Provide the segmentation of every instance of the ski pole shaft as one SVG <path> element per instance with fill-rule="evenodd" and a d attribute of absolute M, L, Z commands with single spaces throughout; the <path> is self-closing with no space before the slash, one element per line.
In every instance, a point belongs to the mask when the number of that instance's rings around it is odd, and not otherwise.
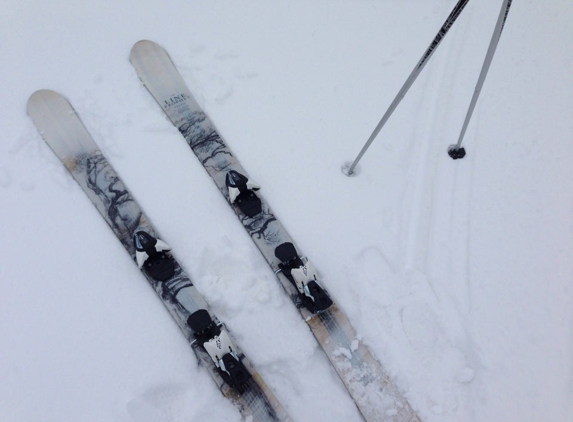
<path fill-rule="evenodd" d="M 352 175 L 356 166 L 400 102 L 421 72 L 447 33 L 467 4 L 470 0 L 459 0 L 454 8 L 422 57 L 416 65 L 406 81 L 374 130 L 358 155 L 347 171 L 347 175 Z"/>
<path fill-rule="evenodd" d="M 502 32 L 512 1 L 513 0 L 504 0 L 501 9 L 492 37 L 475 89 L 457 142 L 454 148 L 458 151 L 460 149 L 463 139 L 471 118 L 490 66 Z"/>

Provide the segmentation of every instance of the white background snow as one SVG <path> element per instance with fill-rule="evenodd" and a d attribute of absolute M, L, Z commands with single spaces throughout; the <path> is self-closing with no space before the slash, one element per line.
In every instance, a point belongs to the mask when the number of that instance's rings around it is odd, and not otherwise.
<path fill-rule="evenodd" d="M 445 149 L 456 141 L 501 5 L 501 0 L 471 1 L 363 160 L 359 175 L 350 179 L 340 172 L 342 164 L 353 159 L 454 6 L 455 0 L 202 1 L 192 0 L 57 1 L 7 0 L 0 15 L 0 190 L 1 194 L 0 315 L 0 421 L 99 421 L 120 422 L 239 421 L 239 413 L 217 390 L 162 305 L 98 213 L 40 137 L 25 112 L 26 99 L 37 89 L 57 90 L 72 102 L 92 135 L 217 313 L 295 421 L 358 421 L 362 419 L 311 334 L 249 238 L 185 142 L 141 84 L 127 58 L 132 45 L 140 39 L 153 39 L 169 52 L 189 86 L 304 253 L 314 261 L 327 288 L 424 421 L 573 421 L 573 146 L 573 1 L 515 0 L 464 143 L 469 155 L 463 160 L 452 162 Z"/>

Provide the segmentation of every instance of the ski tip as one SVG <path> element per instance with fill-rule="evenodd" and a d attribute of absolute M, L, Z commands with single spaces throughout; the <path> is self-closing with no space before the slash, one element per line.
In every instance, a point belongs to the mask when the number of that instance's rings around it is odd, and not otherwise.
<path fill-rule="evenodd" d="M 31 94 L 28 100 L 27 105 L 27 109 L 29 113 L 31 106 L 40 101 L 43 101 L 55 98 L 61 95 L 56 92 L 51 90 L 45 89 L 40 89 Z"/>
<path fill-rule="evenodd" d="M 146 39 L 138 41 L 134 44 L 131 51 L 137 50 L 145 47 L 146 46 L 157 45 L 156 43 L 150 40 L 144 40 Z"/>
<path fill-rule="evenodd" d="M 52 90 L 46 89 L 41 89 L 36 91 L 29 97 L 31 98 L 39 96 L 50 95 L 59 95 L 58 93 Z"/>
<path fill-rule="evenodd" d="M 36 91 L 30 96 L 28 100 L 26 109 L 29 116 L 35 121 L 35 116 L 39 116 L 45 114 L 48 104 L 52 105 L 57 103 L 66 107 L 71 108 L 68 100 L 60 94 L 55 91 L 47 89 L 42 89 Z"/>
<path fill-rule="evenodd" d="M 133 61 L 137 57 L 150 51 L 155 50 L 163 50 L 162 47 L 153 41 L 149 40 L 140 40 L 134 44 L 131 50 L 130 55 L 130 61 Z"/>

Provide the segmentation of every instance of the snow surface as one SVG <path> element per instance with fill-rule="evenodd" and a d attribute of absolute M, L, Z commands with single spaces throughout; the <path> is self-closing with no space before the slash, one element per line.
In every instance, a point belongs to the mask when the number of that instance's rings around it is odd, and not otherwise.
<path fill-rule="evenodd" d="M 150 287 L 96 211 L 40 137 L 25 112 L 26 101 L 33 91 L 48 87 L 67 96 L 98 143 L 218 315 L 225 323 L 295 421 L 360 421 L 359 414 L 313 338 L 252 243 L 195 157 L 140 83 L 127 57 L 133 43 L 151 38 L 167 49 L 192 91 L 306 255 L 314 261 L 327 288 L 424 421 L 573 421 L 573 146 L 573 1 L 515 0 L 464 143 L 469 156 L 454 163 L 445 152 L 456 141 L 499 11 L 501 0 L 471 1 L 424 71 L 361 162 L 359 175 L 350 179 L 340 172 L 342 164 L 353 159 L 455 4 L 454 0 L 203 1 L 191 0 L 55 1 L 7 0 L 0 15 L 0 125 L 3 139 L 0 155 L 2 246 L 0 269 L 0 421 L 239 421 L 239 413 L 221 396 Z"/>

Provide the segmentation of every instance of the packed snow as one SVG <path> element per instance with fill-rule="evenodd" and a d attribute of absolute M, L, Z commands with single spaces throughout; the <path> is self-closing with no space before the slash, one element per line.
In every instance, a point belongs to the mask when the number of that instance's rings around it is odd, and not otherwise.
<path fill-rule="evenodd" d="M 464 142 L 468 156 L 453 162 L 445 151 L 457 140 L 502 1 L 471 1 L 361 162 L 356 177 L 345 177 L 340 168 L 355 156 L 454 6 L 455 0 L 313 0 L 263 1 L 133 0 L 100 2 L 7 0 L 0 15 L 1 144 L 0 171 L 2 238 L 0 317 L 0 421 L 100 421 L 119 422 L 240 421 L 240 414 L 218 391 L 155 294 L 92 205 L 41 138 L 24 110 L 30 93 L 43 88 L 59 91 L 72 102 L 87 128 L 203 294 L 295 421 L 361 421 L 360 415 L 312 335 L 235 216 L 184 141 L 140 83 L 127 57 L 134 42 L 152 39 L 167 49 L 191 90 L 304 253 L 315 263 L 325 286 L 424 422 L 573 421 L 573 107 L 573 1 L 515 0 Z"/>

